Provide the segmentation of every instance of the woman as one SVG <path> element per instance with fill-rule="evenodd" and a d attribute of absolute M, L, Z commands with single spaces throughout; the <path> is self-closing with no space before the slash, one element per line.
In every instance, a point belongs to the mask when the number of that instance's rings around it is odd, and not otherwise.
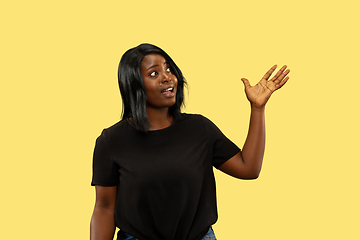
<path fill-rule="evenodd" d="M 257 85 L 251 86 L 248 80 L 243 78 L 246 95 L 251 104 L 250 124 L 247 138 L 242 150 L 224 136 L 221 132 L 211 121 L 200 115 L 184 114 L 180 112 L 184 96 L 183 89 L 186 83 L 181 71 L 170 57 L 161 49 L 151 44 L 142 44 L 129 50 L 123 55 L 119 65 L 119 85 L 123 101 L 123 116 L 121 121 L 103 131 L 97 140 L 94 152 L 92 185 L 96 188 L 96 201 L 91 223 L 91 240 L 113 239 L 115 227 L 119 227 L 118 240 L 132 239 L 151 240 L 189 240 L 216 239 L 211 227 L 217 220 L 216 193 L 213 166 L 234 177 L 242 179 L 256 179 L 260 173 L 265 145 L 265 132 L 264 109 L 266 103 L 274 91 L 280 88 L 287 82 L 289 70 L 284 65 L 274 77 L 268 80 L 276 68 L 276 64 L 267 72 Z"/>

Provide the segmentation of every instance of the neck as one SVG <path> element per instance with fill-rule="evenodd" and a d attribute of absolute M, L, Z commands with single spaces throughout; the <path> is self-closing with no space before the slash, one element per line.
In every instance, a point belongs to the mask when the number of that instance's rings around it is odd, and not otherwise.
<path fill-rule="evenodd" d="M 159 109 L 147 108 L 147 114 L 150 125 L 150 130 L 156 130 L 163 129 L 170 126 L 174 121 L 174 117 L 169 113 L 169 109 L 167 108 Z"/>

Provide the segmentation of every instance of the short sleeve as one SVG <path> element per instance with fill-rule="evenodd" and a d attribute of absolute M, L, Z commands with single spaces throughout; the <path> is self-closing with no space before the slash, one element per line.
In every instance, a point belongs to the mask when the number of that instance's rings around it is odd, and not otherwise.
<path fill-rule="evenodd" d="M 118 172 L 119 167 L 113 160 L 111 152 L 107 143 L 107 139 L 106 130 L 103 130 L 101 135 L 97 138 L 93 155 L 93 173 L 91 185 L 94 186 L 94 185 L 109 186 L 114 186 L 118 185 L 118 180 L 119 170 Z"/>
<path fill-rule="evenodd" d="M 240 151 L 240 148 L 225 136 L 215 124 L 208 119 L 204 117 L 205 126 L 210 139 L 210 143 L 212 147 L 213 155 L 213 166 L 217 168 L 228 160 L 235 155 Z"/>

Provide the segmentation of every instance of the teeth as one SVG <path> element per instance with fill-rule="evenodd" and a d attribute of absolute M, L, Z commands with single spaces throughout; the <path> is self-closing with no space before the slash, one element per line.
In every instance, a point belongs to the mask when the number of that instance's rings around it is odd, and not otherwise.
<path fill-rule="evenodd" d="M 170 91 L 174 89 L 172 88 L 167 88 L 169 89 L 165 89 L 164 92 L 166 91 Z"/>

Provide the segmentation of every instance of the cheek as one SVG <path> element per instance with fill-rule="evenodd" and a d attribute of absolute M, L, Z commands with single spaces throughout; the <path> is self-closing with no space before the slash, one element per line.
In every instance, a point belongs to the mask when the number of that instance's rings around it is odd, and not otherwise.
<path fill-rule="evenodd" d="M 159 87 L 159 82 L 155 81 L 148 81 L 144 84 L 145 86 L 145 90 L 146 92 L 150 92 L 157 91 Z"/>
<path fill-rule="evenodd" d="M 177 87 L 178 84 L 178 81 L 176 77 L 174 75 L 174 80 L 173 80 Z"/>

